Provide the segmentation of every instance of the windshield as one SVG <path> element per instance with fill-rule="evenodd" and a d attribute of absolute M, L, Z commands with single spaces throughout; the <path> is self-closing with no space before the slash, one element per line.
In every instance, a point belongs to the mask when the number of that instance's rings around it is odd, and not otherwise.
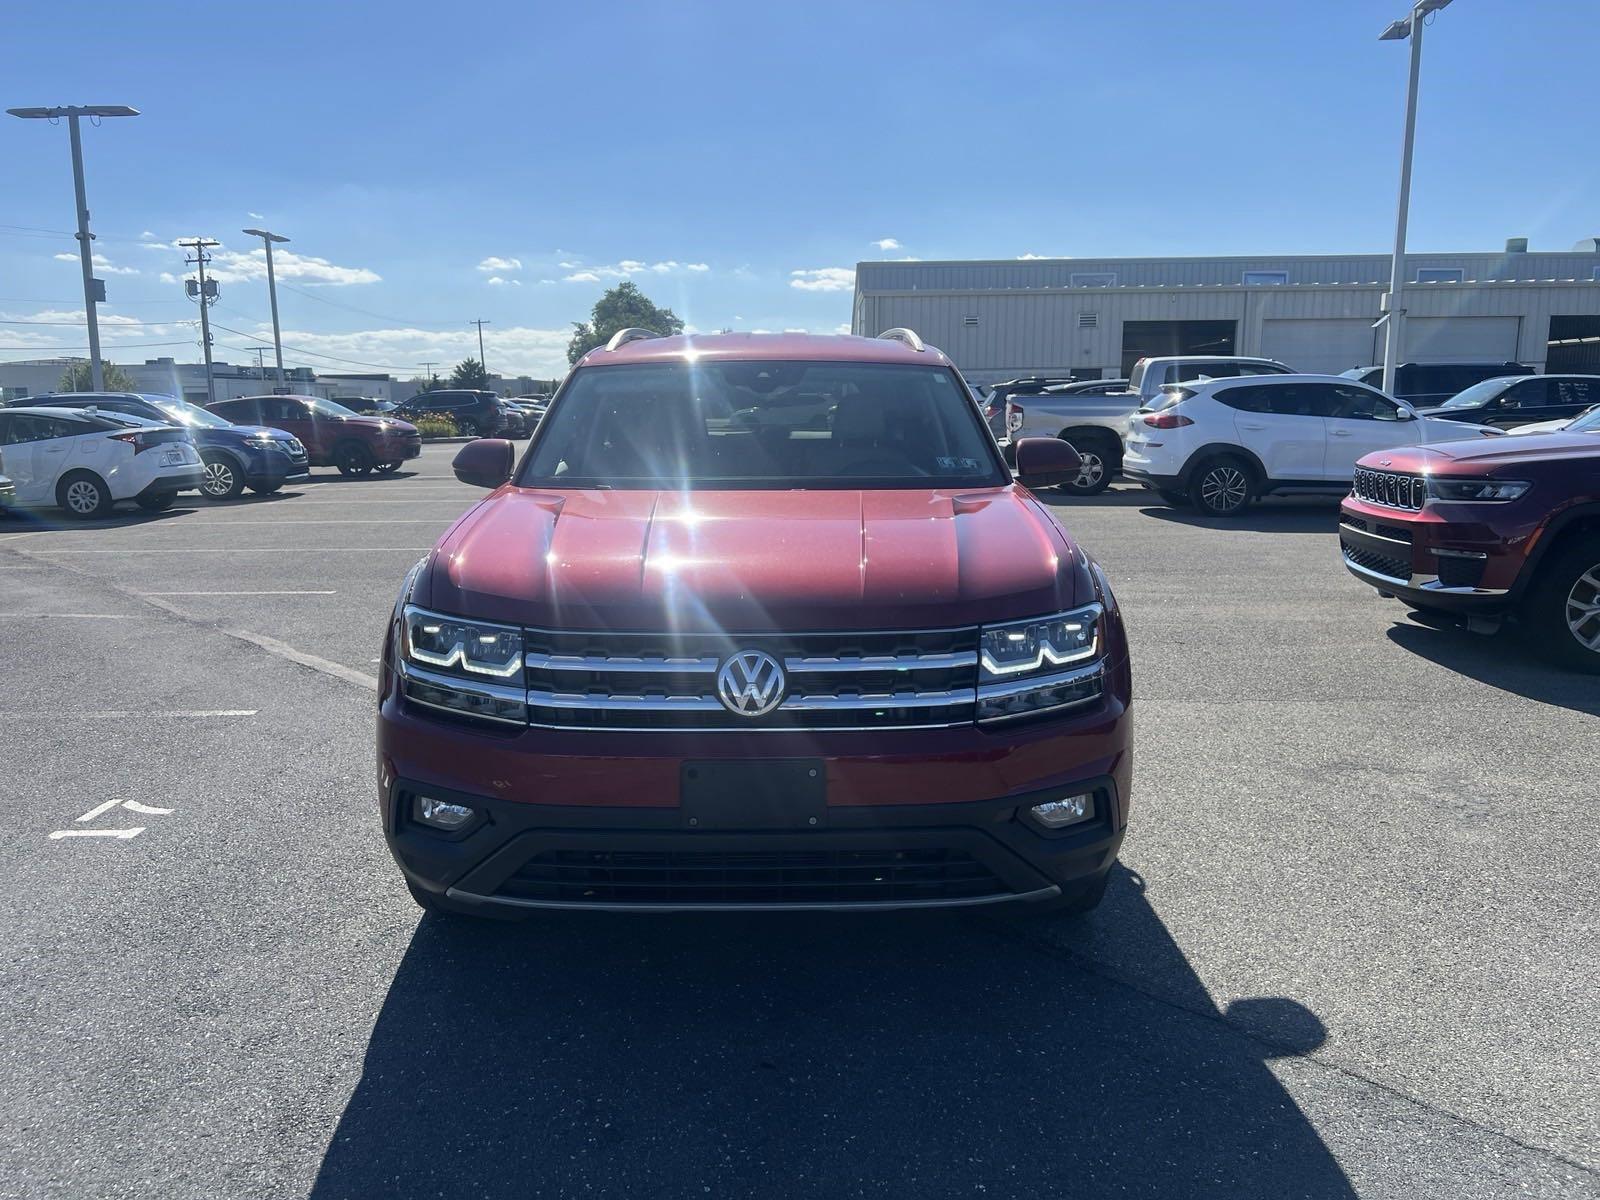
<path fill-rule="evenodd" d="M 1590 408 L 1569 423 L 1564 428 L 1564 432 L 1600 432 L 1600 404 Z"/>
<path fill-rule="evenodd" d="M 232 423 L 198 406 L 174 397 L 162 397 L 158 398 L 148 398 L 148 402 L 178 424 L 198 428 L 229 428 Z"/>
<path fill-rule="evenodd" d="M 955 374 L 946 368 L 825 362 L 744 362 L 703 364 L 672 363 L 583 369 L 544 421 L 537 446 L 518 481 L 525 486 L 648 488 L 720 487 L 731 488 L 997 486 L 1009 481 Z"/>
<path fill-rule="evenodd" d="M 1493 378 L 1470 386 L 1443 403 L 1442 407 L 1448 409 L 1460 409 L 1477 408 L 1486 404 L 1505 389 L 1514 380 L 1503 378 Z"/>
<path fill-rule="evenodd" d="M 330 400 L 315 398 L 311 398 L 306 401 L 317 415 L 329 417 L 354 417 L 359 415 L 350 409 Z"/>

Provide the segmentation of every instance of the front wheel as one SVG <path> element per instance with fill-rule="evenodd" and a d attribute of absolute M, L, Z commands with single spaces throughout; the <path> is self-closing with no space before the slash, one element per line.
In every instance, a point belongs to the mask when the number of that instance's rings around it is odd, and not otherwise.
<path fill-rule="evenodd" d="M 245 488 L 245 481 L 235 462 L 225 455 L 212 453 L 201 455 L 204 466 L 204 479 L 201 491 L 209 500 L 218 501 L 236 499 Z"/>
<path fill-rule="evenodd" d="M 399 469 L 402 464 L 398 461 L 378 463 L 376 469 L 379 474 L 391 474 Z"/>
<path fill-rule="evenodd" d="M 1098 441 L 1087 441 L 1080 446 L 1075 446 L 1082 464 L 1076 477 L 1059 486 L 1059 490 L 1071 495 L 1088 497 L 1100 494 L 1109 487 L 1114 469 L 1114 461 L 1106 447 Z"/>
<path fill-rule="evenodd" d="M 1230 456 L 1225 456 L 1205 462 L 1193 475 L 1188 491 L 1191 502 L 1203 514 L 1215 517 L 1232 517 L 1242 511 L 1255 496 L 1256 486 L 1249 468 L 1243 461 Z"/>
<path fill-rule="evenodd" d="M 345 443 L 336 448 L 334 455 L 334 464 L 343 476 L 362 476 L 368 474 L 374 466 L 372 453 L 364 446 L 358 443 Z"/>
<path fill-rule="evenodd" d="M 479 428 L 475 421 L 468 419 L 462 419 L 457 422 L 459 436 L 470 438 L 477 438 L 479 435 Z"/>
<path fill-rule="evenodd" d="M 1559 550 L 1553 560 L 1543 565 L 1530 593 L 1523 616 L 1530 637 L 1547 657 L 1561 666 L 1590 673 L 1600 673 L 1600 538 L 1590 538 Z"/>

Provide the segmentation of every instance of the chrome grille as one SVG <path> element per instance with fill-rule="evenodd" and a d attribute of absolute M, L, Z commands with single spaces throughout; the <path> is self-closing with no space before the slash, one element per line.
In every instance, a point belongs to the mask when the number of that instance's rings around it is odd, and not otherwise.
<path fill-rule="evenodd" d="M 524 662 L 530 720 L 536 725 L 566 728 L 721 729 L 750 730 L 969 725 L 974 718 L 978 631 L 971 629 L 878 633 L 676 635 L 527 630 Z M 782 665 L 785 681 L 784 697 L 770 713 L 754 718 L 730 712 L 718 698 L 717 675 L 731 654 L 750 650 L 766 652 Z"/>
<path fill-rule="evenodd" d="M 1426 499 L 1426 485 L 1423 477 L 1415 474 L 1381 471 L 1357 466 L 1351 491 L 1357 498 L 1384 506 L 1412 511 L 1421 510 Z"/>

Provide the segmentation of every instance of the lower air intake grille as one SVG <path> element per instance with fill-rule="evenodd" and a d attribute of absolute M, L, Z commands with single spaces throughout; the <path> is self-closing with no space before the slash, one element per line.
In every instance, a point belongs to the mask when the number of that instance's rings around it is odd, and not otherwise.
<path fill-rule="evenodd" d="M 1347 562 L 1405 585 L 1409 580 L 1411 575 L 1410 565 L 1404 560 L 1361 548 L 1345 542 L 1342 548 Z"/>
<path fill-rule="evenodd" d="M 664 851 L 552 850 L 536 855 L 502 885 L 498 893 L 507 898 L 578 903 L 749 905 L 870 903 L 888 901 L 945 901 L 1013 894 L 1011 889 L 964 849 L 919 848 L 899 850 L 759 850 L 737 851 L 681 850 Z"/>

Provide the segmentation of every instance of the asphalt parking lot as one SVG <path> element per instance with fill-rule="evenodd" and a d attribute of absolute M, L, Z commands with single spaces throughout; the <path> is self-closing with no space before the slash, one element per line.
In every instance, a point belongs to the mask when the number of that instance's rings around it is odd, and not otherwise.
<path fill-rule="evenodd" d="M 6 909 L 0 951 L 8 1030 L 0 1043 L 1 1195 L 62 1197 L 683 1195 L 1600 1196 L 1600 957 L 1595 940 L 1599 686 L 1529 661 L 1514 642 L 1424 627 L 1344 575 L 1331 504 L 1269 503 L 1226 525 L 1156 506 L 1131 487 L 1060 506 L 1068 525 L 1105 564 L 1125 608 L 1135 651 L 1138 737 L 1133 822 L 1107 902 L 1087 920 L 1019 924 L 971 914 L 859 918 L 553 918 L 522 926 L 421 917 L 387 857 L 375 817 L 371 710 L 382 623 L 403 572 L 476 494 L 450 477 L 451 446 L 432 446 L 396 477 L 346 481 L 326 473 L 282 495 L 71 526 L 0 522 L 0 776 Z"/>

